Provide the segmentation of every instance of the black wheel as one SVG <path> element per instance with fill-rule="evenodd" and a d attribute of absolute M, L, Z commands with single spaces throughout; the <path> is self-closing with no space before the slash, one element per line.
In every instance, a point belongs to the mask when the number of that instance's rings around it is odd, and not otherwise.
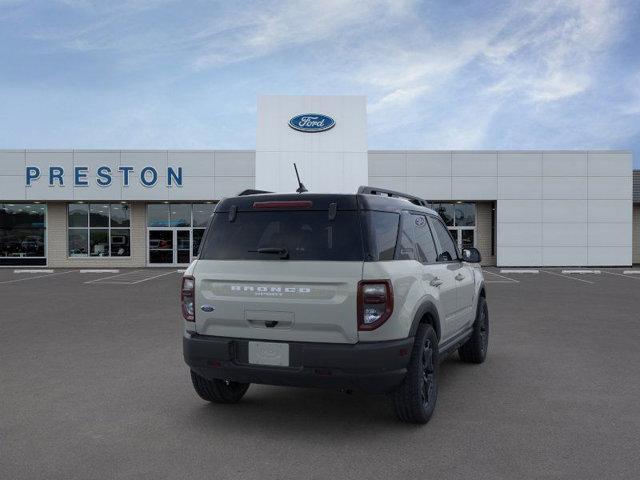
<path fill-rule="evenodd" d="M 216 379 L 210 380 L 206 379 L 191 371 L 191 377 L 194 388 L 197 394 L 203 399 L 211 402 L 229 404 L 238 402 L 244 395 L 251 384 L 245 383 L 240 383 Z"/>
<path fill-rule="evenodd" d="M 489 319 L 487 303 L 484 297 L 479 297 L 476 318 L 473 325 L 473 332 L 471 336 L 464 345 L 457 350 L 462 361 L 469 363 L 479 364 L 484 362 L 487 354 L 489 334 Z"/>
<path fill-rule="evenodd" d="M 436 404 L 437 394 L 438 346 L 438 339 L 431 325 L 424 324 L 419 327 L 416 335 L 406 376 L 402 384 L 391 394 L 397 416 L 401 421 L 424 424 L 430 420 Z"/>

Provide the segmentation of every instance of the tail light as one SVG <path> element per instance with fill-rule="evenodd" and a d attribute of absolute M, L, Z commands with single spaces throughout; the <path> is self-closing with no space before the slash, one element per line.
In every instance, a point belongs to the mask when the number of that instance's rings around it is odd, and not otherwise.
<path fill-rule="evenodd" d="M 185 320 L 195 322 L 195 279 L 191 276 L 185 276 L 182 278 L 181 295 L 181 303 L 182 313 Z"/>
<path fill-rule="evenodd" d="M 393 292 L 390 280 L 368 280 L 359 282 L 358 287 L 358 330 L 374 330 L 383 324 L 391 315 L 393 311 Z"/>

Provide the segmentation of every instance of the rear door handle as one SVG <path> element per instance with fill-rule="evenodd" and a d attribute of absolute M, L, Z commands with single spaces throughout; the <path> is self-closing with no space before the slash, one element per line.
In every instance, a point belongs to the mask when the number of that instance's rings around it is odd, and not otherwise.
<path fill-rule="evenodd" d="M 441 280 L 437 277 L 436 277 L 430 281 L 430 285 L 436 287 L 438 287 L 443 284 L 443 281 Z"/>
<path fill-rule="evenodd" d="M 461 281 L 466 277 L 460 273 L 455 276 L 455 280 L 460 281 Z"/>

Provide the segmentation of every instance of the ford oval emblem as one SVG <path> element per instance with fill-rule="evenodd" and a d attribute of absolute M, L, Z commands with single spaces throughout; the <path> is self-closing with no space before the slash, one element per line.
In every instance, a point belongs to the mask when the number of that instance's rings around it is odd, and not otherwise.
<path fill-rule="evenodd" d="M 215 310 L 215 307 L 211 305 L 202 305 L 201 308 L 202 311 L 207 312 L 211 312 Z"/>
<path fill-rule="evenodd" d="M 335 120 L 326 115 L 314 113 L 307 113 L 305 114 L 298 115 L 290 119 L 289 124 L 290 127 L 298 131 L 312 133 L 325 131 L 330 129 L 335 126 Z"/>

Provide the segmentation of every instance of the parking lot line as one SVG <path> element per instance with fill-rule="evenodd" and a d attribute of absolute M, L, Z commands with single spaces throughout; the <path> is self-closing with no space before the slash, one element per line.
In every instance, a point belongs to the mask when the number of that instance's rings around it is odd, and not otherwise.
<path fill-rule="evenodd" d="M 636 280 L 640 280 L 640 277 L 636 277 L 629 275 L 621 274 L 612 272 L 604 271 L 604 273 L 611 275 L 621 276 L 622 277 Z"/>
<path fill-rule="evenodd" d="M 483 273 L 485 273 L 496 276 L 503 279 L 507 280 L 513 283 L 520 283 L 519 281 L 502 275 L 497 274 L 487 270 L 483 270 Z M 494 283 L 498 283 L 498 281 L 493 280 L 495 281 L 486 280 L 489 282 Z M 499 282 L 502 283 L 508 283 L 506 282 Z"/>
<path fill-rule="evenodd" d="M 49 274 L 45 275 L 41 275 L 18 279 L 5 281 L 0 281 L 0 284 L 4 284 L 13 283 L 31 280 L 41 278 L 62 275 L 74 272 L 74 270 L 69 270 L 69 271 L 54 273 Z"/>
<path fill-rule="evenodd" d="M 544 273 L 561 277 L 581 282 L 590 284 L 594 284 L 595 282 L 590 281 L 578 278 L 575 278 L 568 275 L 565 275 L 554 272 L 544 270 L 540 270 Z"/>
<path fill-rule="evenodd" d="M 101 280 L 105 280 L 131 274 L 139 272 L 141 272 L 144 270 L 135 270 L 133 271 L 119 274 L 105 277 L 102 277 L 88 281 L 84 282 L 85 284 L 89 284 L 101 281 Z"/>
<path fill-rule="evenodd" d="M 157 278 L 171 274 L 178 273 L 175 271 L 171 271 L 161 274 L 151 277 L 136 281 L 130 283 L 131 285 L 140 283 L 155 279 Z"/>
<path fill-rule="evenodd" d="M 13 273 L 15 274 L 20 273 L 52 273 L 55 271 L 52 269 L 15 269 Z"/>
<path fill-rule="evenodd" d="M 82 269 L 78 272 L 83 273 L 118 273 L 121 271 L 118 269 Z"/>
<path fill-rule="evenodd" d="M 562 270 L 561 273 L 564 274 L 599 274 L 602 272 L 599 270 L 592 270 L 578 269 L 574 269 L 572 270 Z"/>
<path fill-rule="evenodd" d="M 500 273 L 517 274 L 538 274 L 540 270 L 536 269 L 502 269 L 501 268 Z"/>

